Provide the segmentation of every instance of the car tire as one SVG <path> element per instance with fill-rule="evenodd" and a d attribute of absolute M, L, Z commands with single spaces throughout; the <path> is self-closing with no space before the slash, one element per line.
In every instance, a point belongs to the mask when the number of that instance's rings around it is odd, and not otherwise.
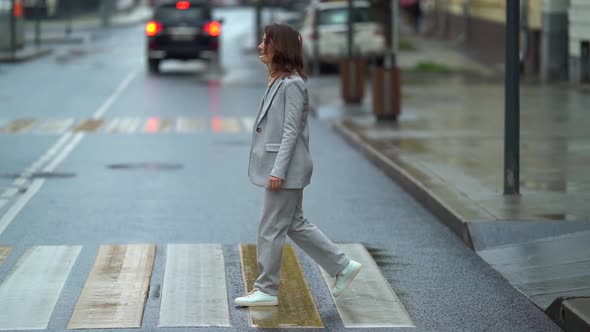
<path fill-rule="evenodd" d="M 160 64 L 161 60 L 159 59 L 148 59 L 148 68 L 150 73 L 154 74 L 158 74 L 160 71 Z"/>

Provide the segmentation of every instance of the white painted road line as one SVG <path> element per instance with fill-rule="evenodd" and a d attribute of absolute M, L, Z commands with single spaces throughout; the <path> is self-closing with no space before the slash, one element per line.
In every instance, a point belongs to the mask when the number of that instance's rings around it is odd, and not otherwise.
<path fill-rule="evenodd" d="M 0 199 L 0 209 L 1 209 L 5 206 L 8 201 L 9 200 L 4 199 Z"/>
<path fill-rule="evenodd" d="M 381 271 L 369 253 L 362 244 L 344 244 L 340 246 L 346 254 L 363 265 L 363 269 L 345 292 L 339 297 L 334 300 L 345 328 L 375 328 L 398 327 L 415 327 L 407 311 L 383 275 Z M 325 283 L 331 288 L 335 281 L 321 268 Z"/>
<path fill-rule="evenodd" d="M 228 305 L 225 266 L 222 245 L 192 245 L 174 244 L 167 247 L 165 275 L 163 284 L 160 314 L 159 327 L 227 327 L 231 326 Z"/>
<path fill-rule="evenodd" d="M 120 124 L 122 120 L 121 118 L 114 118 L 106 127 L 106 132 L 111 133 L 117 133 L 121 131 L 120 128 Z"/>
<path fill-rule="evenodd" d="M 181 133 L 195 133 L 203 130 L 205 126 L 205 121 L 201 118 L 190 118 L 182 117 L 177 119 L 176 126 L 176 132 Z"/>
<path fill-rule="evenodd" d="M 45 179 L 35 179 L 27 190 L 25 194 L 20 197 L 0 219 L 0 235 L 41 187 L 44 183 Z M 59 152 L 62 147 L 73 135 L 70 131 L 61 136 L 53 146 L 31 166 L 22 173 L 21 177 L 31 177 L 44 163 L 49 161 L 53 156 Z M 120 83 L 115 91 L 99 108 L 95 113 L 94 117 L 97 118 L 101 116 L 105 113 L 138 73 L 140 67 L 138 66 L 129 73 L 124 80 Z M 63 149 L 44 169 L 45 172 L 50 172 L 54 170 L 80 142 L 84 135 L 78 132 L 74 137 Z"/>
<path fill-rule="evenodd" d="M 155 257 L 156 245 L 136 245 L 105 245 L 101 246 L 91 273 L 87 280 L 68 326 L 68 329 L 105 328 L 141 328 L 142 318 Z"/>
<path fill-rule="evenodd" d="M 7 188 L 0 196 L 0 198 L 8 199 L 12 197 L 18 193 L 19 189 L 17 188 Z"/>
<path fill-rule="evenodd" d="M 62 134 L 69 128 L 73 125 L 75 120 L 72 117 L 67 119 L 58 119 L 48 120 L 42 123 L 33 130 L 34 134 Z"/>
<path fill-rule="evenodd" d="M 93 118 L 97 119 L 102 117 L 108 110 L 120 95 L 126 88 L 136 76 L 139 73 L 140 67 L 140 66 L 134 68 L 117 87 L 114 92 L 106 101 L 102 104 L 94 114 Z"/>
<path fill-rule="evenodd" d="M 0 219 L 0 236 L 16 216 L 40 188 L 43 184 L 45 180 L 43 179 L 35 179 L 28 188 L 26 192 L 17 200 Z"/>
<path fill-rule="evenodd" d="M 50 172 L 54 171 L 57 166 L 65 159 L 80 142 L 84 135 L 83 133 L 76 133 L 74 137 L 63 149 L 52 161 L 43 168 L 43 172 Z"/>
<path fill-rule="evenodd" d="M 251 117 L 244 117 L 241 119 L 242 125 L 245 129 L 244 131 L 248 133 L 251 133 L 253 129 L 255 121 L 255 118 Z"/>
<path fill-rule="evenodd" d="M 23 186 L 28 180 L 27 178 L 23 177 L 18 177 L 13 181 L 12 186 L 19 187 Z"/>
<path fill-rule="evenodd" d="M 0 313 L 0 330 L 46 329 L 52 313 L 68 276 L 81 250 L 81 246 L 40 246 L 31 248 L 20 258 L 15 267 L 0 286 L 0 302 L 2 306 Z"/>

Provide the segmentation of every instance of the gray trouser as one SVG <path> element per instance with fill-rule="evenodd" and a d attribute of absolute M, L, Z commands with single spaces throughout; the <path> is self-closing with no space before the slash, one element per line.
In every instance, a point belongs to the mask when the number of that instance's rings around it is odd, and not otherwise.
<path fill-rule="evenodd" d="M 314 225 L 307 220 L 303 215 L 302 207 L 303 189 L 288 189 L 275 192 L 265 191 L 264 209 L 259 227 L 258 236 L 257 255 L 259 272 L 259 276 L 253 288 L 271 295 L 277 295 L 279 287 L 282 251 L 287 235 L 302 249 L 310 256 L 328 273 L 334 277 L 338 273 L 351 262 L 349 258 Z"/>

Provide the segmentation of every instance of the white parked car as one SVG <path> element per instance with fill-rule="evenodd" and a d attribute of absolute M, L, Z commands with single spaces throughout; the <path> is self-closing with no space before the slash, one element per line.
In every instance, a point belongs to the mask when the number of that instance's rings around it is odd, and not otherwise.
<path fill-rule="evenodd" d="M 348 1 L 331 1 L 329 2 L 316 2 L 309 6 L 300 32 L 304 40 L 303 45 L 304 55 L 309 65 L 313 58 L 313 42 L 319 41 L 320 64 L 338 64 L 341 58 L 348 56 L 347 40 Z M 373 61 L 382 61 L 386 51 L 385 37 L 382 25 L 376 21 L 370 2 L 358 0 L 354 2 L 353 18 L 354 28 L 354 45 L 355 54 L 361 55 Z M 314 11 L 318 11 L 318 36 L 314 35 Z"/>

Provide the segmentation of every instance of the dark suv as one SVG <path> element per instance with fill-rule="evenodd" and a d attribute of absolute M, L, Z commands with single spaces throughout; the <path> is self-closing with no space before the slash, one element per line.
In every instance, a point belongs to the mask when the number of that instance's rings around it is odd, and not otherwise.
<path fill-rule="evenodd" d="M 211 9 L 207 1 L 158 1 L 154 6 L 153 19 L 146 24 L 147 46 L 147 61 L 150 72 L 157 73 L 162 60 L 169 59 L 187 60 L 198 59 L 216 60 L 219 54 L 219 39 L 221 32 L 221 22 L 212 20 Z"/>

